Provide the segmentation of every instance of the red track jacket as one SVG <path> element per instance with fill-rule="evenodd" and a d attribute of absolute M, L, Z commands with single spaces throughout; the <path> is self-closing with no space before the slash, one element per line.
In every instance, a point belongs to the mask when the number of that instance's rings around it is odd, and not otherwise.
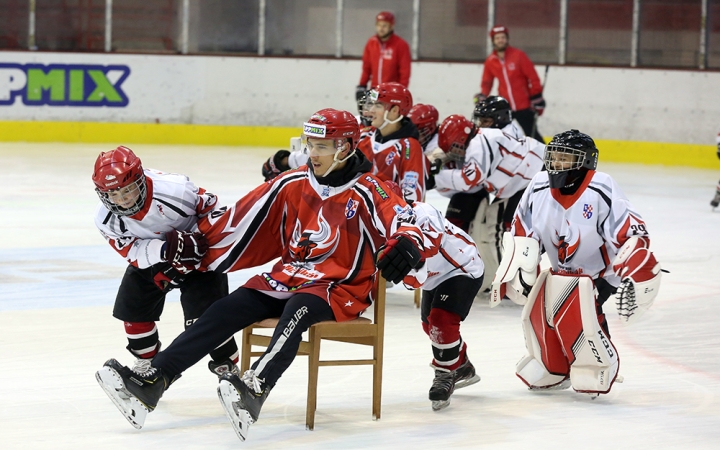
<path fill-rule="evenodd" d="M 361 77 L 359 85 L 366 86 L 369 80 L 373 83 L 369 87 L 376 86 L 384 82 L 397 82 L 408 88 L 410 79 L 411 67 L 411 55 L 409 46 L 406 41 L 394 34 L 385 42 L 381 42 L 376 34 L 368 40 L 363 53 L 363 65 Z"/>
<path fill-rule="evenodd" d="M 530 97 L 542 93 L 542 86 L 540 80 L 533 64 L 524 52 L 508 45 L 505 51 L 505 57 L 502 61 L 495 51 L 485 60 L 481 84 L 481 91 L 484 96 L 489 96 L 495 78 L 499 79 L 499 95 L 508 100 L 513 111 L 518 111 L 530 108 Z"/>

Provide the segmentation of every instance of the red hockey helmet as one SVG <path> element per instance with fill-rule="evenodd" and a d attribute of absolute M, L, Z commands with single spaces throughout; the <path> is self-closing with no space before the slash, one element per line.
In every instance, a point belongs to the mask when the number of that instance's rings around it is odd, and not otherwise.
<path fill-rule="evenodd" d="M 328 108 L 315 112 L 308 121 L 304 123 L 303 132 L 304 136 L 310 138 L 333 139 L 337 141 L 344 138 L 349 140 L 353 150 L 356 147 L 360 139 L 360 127 L 356 118 L 349 112 Z"/>
<path fill-rule="evenodd" d="M 370 101 L 378 102 L 389 106 L 388 110 L 395 105 L 399 106 L 399 114 L 403 116 L 407 116 L 412 106 L 413 102 L 412 94 L 410 92 L 406 87 L 396 82 L 385 82 L 373 89 L 374 93 L 371 92 Z"/>
<path fill-rule="evenodd" d="M 418 129 L 420 136 L 420 141 L 423 146 L 429 141 L 431 137 L 437 130 L 438 126 L 439 114 L 436 108 L 432 105 L 419 103 L 413 106 L 409 112 L 408 117 Z"/>
<path fill-rule="evenodd" d="M 470 140 L 476 133 L 476 126 L 469 120 L 461 115 L 456 114 L 448 117 L 443 121 L 439 128 L 438 135 L 438 145 L 446 154 L 460 156 L 464 157 L 464 153 L 468 145 Z"/>
<path fill-rule="evenodd" d="M 101 153 L 96 160 L 92 177 L 96 192 L 107 209 L 117 215 L 128 216 L 136 213 L 143 207 L 147 193 L 147 185 L 141 161 L 128 147 L 120 146 L 113 150 Z"/>
<path fill-rule="evenodd" d="M 497 25 L 490 29 L 489 35 L 491 39 L 492 40 L 496 34 L 503 33 L 509 38 L 509 31 L 507 27 L 502 25 Z"/>
<path fill-rule="evenodd" d="M 376 17 L 376 22 L 378 22 L 383 21 L 388 22 L 392 25 L 396 24 L 395 23 L 395 17 L 393 13 L 388 11 L 383 11 L 379 13 L 378 13 Z"/>

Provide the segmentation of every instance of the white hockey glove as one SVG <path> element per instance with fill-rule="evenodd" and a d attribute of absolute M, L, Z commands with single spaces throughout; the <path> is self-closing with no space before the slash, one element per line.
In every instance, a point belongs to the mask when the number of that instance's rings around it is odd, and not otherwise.
<path fill-rule="evenodd" d="M 495 308 L 505 296 L 516 304 L 523 305 L 527 302 L 527 295 L 537 279 L 539 260 L 540 262 L 539 242 L 532 238 L 514 236 L 506 231 L 503 236 L 503 257 L 492 283 L 491 291 L 490 306 Z"/>
<path fill-rule="evenodd" d="M 621 247 L 612 265 L 613 272 L 621 278 L 621 282 L 616 294 L 616 300 L 617 310 L 622 322 L 628 324 L 633 322 L 649 309 L 658 293 L 661 279 L 661 267 L 653 254 L 648 248 L 649 244 L 646 238 L 632 237 Z"/>

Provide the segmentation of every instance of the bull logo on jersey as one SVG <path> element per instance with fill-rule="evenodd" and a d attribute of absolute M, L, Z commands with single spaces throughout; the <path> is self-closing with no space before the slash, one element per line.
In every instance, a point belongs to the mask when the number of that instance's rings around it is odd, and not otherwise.
<path fill-rule="evenodd" d="M 573 229 L 566 220 L 568 227 L 565 233 L 561 235 L 556 231 L 552 242 L 557 250 L 558 260 L 559 264 L 564 265 L 570 263 L 578 250 L 580 243 L 580 235 L 579 230 Z"/>
<path fill-rule="evenodd" d="M 462 172 L 462 177 L 467 186 L 472 186 L 476 185 L 479 180 L 481 176 L 481 172 L 478 164 L 474 160 L 470 160 L 463 165 Z"/>
<path fill-rule="evenodd" d="M 339 243 L 340 234 L 338 229 L 333 230 L 330 225 L 324 217 L 321 209 L 318 214 L 317 221 L 317 229 L 303 230 L 300 221 L 296 219 L 296 223 L 289 246 L 290 253 L 294 261 L 289 264 L 285 264 L 283 271 L 289 275 L 298 276 L 309 279 L 316 279 L 322 277 L 324 274 L 313 269 L 315 265 L 324 261 L 335 251 Z"/>

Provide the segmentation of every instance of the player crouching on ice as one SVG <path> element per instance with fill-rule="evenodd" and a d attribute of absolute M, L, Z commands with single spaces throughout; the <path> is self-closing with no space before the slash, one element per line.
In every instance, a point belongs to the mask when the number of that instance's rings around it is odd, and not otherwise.
<path fill-rule="evenodd" d="M 241 377 L 233 373 L 222 376 L 217 389 L 219 398 L 239 438 L 245 440 L 249 426 L 257 420 L 268 394 L 296 356 L 303 332 L 319 321 L 345 321 L 358 317 L 371 303 L 370 294 L 377 276 L 376 262 L 400 278 L 424 262 L 425 238 L 418 226 L 411 223 L 395 224 L 397 213 L 407 208 L 404 199 L 386 190 L 379 179 L 368 173 L 372 166 L 363 154 L 356 150 L 360 135 L 359 125 L 352 113 L 325 108 L 315 114 L 303 125 L 309 151 L 308 164 L 282 174 L 256 188 L 230 208 L 209 216 L 197 225 L 210 245 L 202 263 L 205 268 L 219 272 L 228 272 L 257 266 L 280 258 L 270 271 L 251 278 L 246 284 L 215 303 L 167 348 L 156 355 L 150 368 L 143 372 L 135 372 L 111 358 L 97 374 L 98 382 L 125 417 L 137 428 L 142 428 L 147 413 L 153 410 L 169 385 L 220 343 L 249 325 L 268 318 L 280 317 L 265 353 Z"/>
<path fill-rule="evenodd" d="M 595 396 L 609 392 L 618 375 L 619 359 L 617 350 L 612 343 L 603 309 L 604 302 L 617 291 L 617 310 L 624 323 L 632 322 L 651 306 L 660 286 L 661 268 L 649 248 L 649 238 L 645 223 L 610 176 L 597 170 L 598 151 L 591 137 L 576 130 L 571 130 L 556 135 L 548 145 L 544 158 L 546 170 L 534 176 L 517 207 L 511 232 L 504 235 L 504 257 L 493 282 L 491 305 L 495 305 L 506 295 L 517 303 L 524 304 L 522 321 L 528 355 L 517 364 L 516 374 L 531 390 L 572 388 L 577 391 Z M 547 252 L 552 268 L 537 274 L 541 251 Z"/>

